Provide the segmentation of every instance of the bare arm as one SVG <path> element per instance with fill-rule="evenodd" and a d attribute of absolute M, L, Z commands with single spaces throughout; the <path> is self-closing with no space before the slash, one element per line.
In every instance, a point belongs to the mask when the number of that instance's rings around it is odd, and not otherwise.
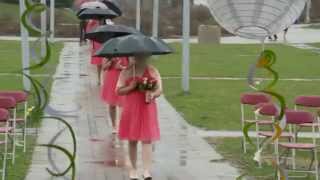
<path fill-rule="evenodd" d="M 157 87 L 153 92 L 152 90 L 151 95 L 153 99 L 158 97 L 161 96 L 162 92 L 163 94 L 163 89 L 161 76 L 159 72 L 156 68 L 152 67 L 152 76 L 156 79 L 157 83 Z"/>
<path fill-rule="evenodd" d="M 137 83 L 134 79 L 129 85 L 126 85 L 125 81 L 128 76 L 128 72 L 129 71 L 125 70 L 121 72 L 119 78 L 116 89 L 117 94 L 121 96 L 125 95 L 129 93 L 135 89 L 137 85 Z"/>

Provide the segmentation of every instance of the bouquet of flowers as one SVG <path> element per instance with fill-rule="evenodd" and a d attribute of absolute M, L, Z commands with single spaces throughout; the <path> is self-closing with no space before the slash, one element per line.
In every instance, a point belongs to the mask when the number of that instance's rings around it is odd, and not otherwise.
<path fill-rule="evenodd" d="M 152 78 L 142 77 L 144 78 L 139 78 L 137 83 L 137 87 L 139 91 L 146 92 L 145 95 L 145 101 L 146 103 L 150 103 L 152 99 L 151 97 L 150 99 L 150 94 L 151 92 L 149 91 L 152 91 L 156 89 L 157 87 L 157 80 L 153 78 Z"/>
<path fill-rule="evenodd" d="M 156 89 L 157 85 L 157 80 L 153 78 L 143 77 L 142 78 L 138 78 L 137 86 L 138 90 L 143 91 L 152 91 Z"/>

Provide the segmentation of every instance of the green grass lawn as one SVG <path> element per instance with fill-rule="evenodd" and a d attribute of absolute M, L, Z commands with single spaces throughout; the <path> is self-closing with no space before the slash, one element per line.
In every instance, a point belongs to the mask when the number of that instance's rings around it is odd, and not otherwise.
<path fill-rule="evenodd" d="M 191 62 L 190 66 L 191 76 L 201 76 L 224 77 L 246 77 L 250 65 L 255 62 L 258 55 L 261 49 L 260 45 L 207 45 L 191 44 Z M 274 66 L 280 73 L 281 78 L 319 78 L 319 72 L 318 68 L 320 64 L 320 58 L 318 54 L 307 51 L 284 45 L 280 45 L 266 45 L 266 49 L 274 50 L 277 54 L 278 58 L 277 64 Z M 175 54 L 160 57 L 154 61 L 157 66 L 160 70 L 163 76 L 181 76 L 181 47 L 177 44 L 172 45 L 176 51 Z"/>
<path fill-rule="evenodd" d="M 16 41 L 0 41 L 0 90 L 19 90 L 23 89 L 22 80 L 22 76 L 10 75 L 1 75 L 1 73 L 11 73 L 17 70 L 21 69 L 21 63 L 20 42 Z M 28 149 L 26 154 L 22 153 L 21 148 L 18 148 L 17 152 L 16 165 L 8 165 L 8 179 L 13 180 L 19 180 L 24 179 L 28 169 L 31 162 L 32 155 L 35 144 L 36 137 L 32 136 L 34 137 L 29 137 L 28 142 Z M 52 74 L 55 70 L 55 68 L 58 62 L 59 53 L 63 46 L 60 42 L 53 45 L 53 51 L 52 58 L 50 62 L 45 69 L 34 71 L 31 73 L 36 74 Z M 47 90 L 50 91 L 50 86 L 52 81 L 52 77 L 43 77 L 39 78 L 35 78 L 45 83 Z M 36 124 L 30 123 L 29 126 L 32 126 Z M 1 160 L 0 164 L 2 164 Z"/>
<path fill-rule="evenodd" d="M 221 161 L 226 161 L 233 165 L 234 167 L 238 168 L 241 174 L 245 174 L 247 179 L 268 180 L 274 180 L 275 170 L 272 164 L 270 157 L 263 159 L 262 167 L 260 168 L 257 164 L 253 159 L 253 155 L 255 152 L 254 148 L 249 148 L 247 154 L 242 153 L 241 138 L 206 138 L 207 142 L 221 154 L 225 158 Z M 309 166 L 311 157 L 310 152 L 306 151 L 297 151 L 296 160 L 298 170 L 299 169 L 305 169 Z M 307 173 L 294 173 L 292 171 L 289 175 L 291 180 L 293 176 L 297 177 L 294 179 L 315 180 L 314 175 L 310 174 L 309 178 Z M 271 146 L 264 150 L 263 154 L 269 156 L 274 152 Z M 283 152 L 283 149 L 280 149 L 280 152 Z M 306 139 L 301 141 L 307 141 Z"/>
<path fill-rule="evenodd" d="M 190 124 L 209 130 L 240 130 L 240 103 L 239 105 L 240 94 L 244 92 L 252 91 L 248 86 L 245 80 L 240 81 L 218 80 L 191 80 L 191 90 L 190 95 L 183 95 L 181 92 L 181 83 L 180 79 L 169 79 L 164 80 L 165 94 L 168 99 L 174 106 L 185 118 Z M 223 77 L 246 77 L 250 65 L 255 61 L 259 51 L 259 45 L 199 45 L 193 44 L 191 47 L 191 76 L 198 76 Z M 281 78 L 319 78 L 320 73 L 318 69 L 320 65 L 320 58 L 318 54 L 283 45 L 269 45 L 265 48 L 274 50 L 278 56 L 278 60 L 275 68 L 279 73 Z M 288 103 L 288 107 L 292 107 L 292 103 L 295 96 L 303 94 L 320 94 L 320 87 L 318 82 L 308 82 L 280 81 L 275 89 L 286 97 Z M 175 43 L 176 53 L 172 55 L 159 57 L 154 62 L 159 69 L 163 77 L 180 75 L 181 63 L 180 47 Z"/>

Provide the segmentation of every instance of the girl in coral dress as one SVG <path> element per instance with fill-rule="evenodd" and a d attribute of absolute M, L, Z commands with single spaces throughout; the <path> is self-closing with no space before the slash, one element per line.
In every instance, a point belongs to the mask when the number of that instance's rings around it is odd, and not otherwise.
<path fill-rule="evenodd" d="M 98 50 L 100 49 L 102 45 L 100 43 L 93 41 L 91 41 L 91 63 L 92 65 L 96 65 L 97 69 L 98 81 L 98 85 L 100 85 L 101 79 L 101 75 L 103 59 L 102 57 L 96 57 L 94 56 L 97 51 Z M 103 20 L 99 21 L 95 20 L 89 20 L 89 21 L 86 28 L 86 32 L 88 32 L 92 31 L 92 30 L 100 25 L 103 25 L 105 22 Z"/>
<path fill-rule="evenodd" d="M 119 129 L 119 138 L 122 140 L 128 140 L 129 144 L 129 155 L 132 167 L 129 173 L 131 179 L 133 180 L 138 179 L 137 168 L 137 146 L 138 142 L 142 142 L 142 156 L 144 172 L 143 173 L 144 179 L 148 180 L 152 179 L 150 172 L 152 161 L 152 143 L 160 139 L 160 132 L 158 122 L 157 107 L 155 99 L 161 95 L 162 91 L 162 84 L 160 75 L 157 69 L 149 64 L 147 55 L 138 55 L 134 58 L 136 63 L 130 68 L 121 72 L 117 86 L 117 94 L 124 96 L 124 100 Z"/>
<path fill-rule="evenodd" d="M 117 116 L 117 109 L 121 104 L 121 99 L 116 93 L 116 87 L 120 73 L 122 70 L 126 69 L 129 63 L 129 62 L 128 58 L 122 58 L 118 57 L 120 58 L 113 58 L 110 60 L 106 60 L 104 64 L 103 63 L 104 74 L 103 83 L 101 91 L 101 99 L 109 105 L 109 113 L 112 122 L 113 130 L 112 132 L 115 133 L 117 132 L 117 124 L 116 120 Z"/>

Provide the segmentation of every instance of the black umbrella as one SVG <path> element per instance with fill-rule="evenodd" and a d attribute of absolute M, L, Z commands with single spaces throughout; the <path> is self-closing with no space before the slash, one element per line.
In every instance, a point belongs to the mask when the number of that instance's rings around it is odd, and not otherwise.
<path fill-rule="evenodd" d="M 79 19 L 112 19 L 118 17 L 118 15 L 113 11 L 109 9 L 104 9 L 98 8 L 96 9 L 86 9 L 84 10 L 78 15 Z"/>
<path fill-rule="evenodd" d="M 93 31 L 86 33 L 85 37 L 87 38 L 85 39 L 90 39 L 97 42 L 102 43 L 103 43 L 111 39 L 111 38 L 128 35 L 133 34 L 141 34 L 140 32 L 135 29 L 134 28 L 122 25 L 103 25 L 94 29 Z"/>
<path fill-rule="evenodd" d="M 116 0 L 103 0 L 100 2 L 102 2 L 107 5 L 107 7 L 114 11 L 115 12 L 120 16 L 122 15 L 122 10 L 120 9 L 120 5 L 118 1 Z"/>
<path fill-rule="evenodd" d="M 84 8 L 82 9 L 81 9 L 76 12 L 76 16 L 79 16 L 80 14 L 81 13 L 88 8 Z"/>
<path fill-rule="evenodd" d="M 171 48 L 163 41 L 157 38 L 152 38 L 142 35 L 133 34 L 131 35 L 125 36 L 111 39 L 104 44 L 103 43 L 103 47 L 96 52 L 96 56 L 103 57 L 114 57 L 133 56 L 137 54 L 143 54 L 160 55 L 169 54 L 173 52 Z"/>

